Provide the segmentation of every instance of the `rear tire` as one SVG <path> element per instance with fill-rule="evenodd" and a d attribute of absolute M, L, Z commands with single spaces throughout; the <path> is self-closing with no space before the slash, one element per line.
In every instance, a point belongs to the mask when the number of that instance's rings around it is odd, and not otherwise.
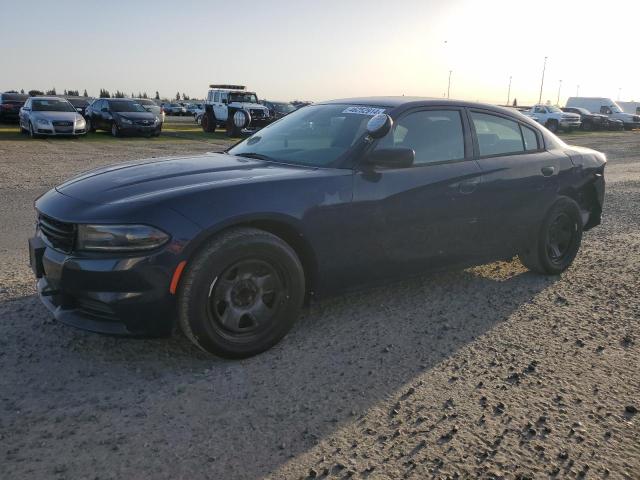
<path fill-rule="evenodd" d="M 90 118 L 86 118 L 85 121 L 86 126 L 85 126 L 87 133 L 93 133 L 95 132 L 95 128 L 94 128 Z"/>
<path fill-rule="evenodd" d="M 519 257 L 524 266 L 530 270 L 538 273 L 550 275 L 557 275 L 565 271 L 572 263 L 580 248 L 583 230 L 582 220 L 579 207 L 576 202 L 567 197 L 560 197 L 548 211 L 538 230 L 537 234 L 529 247 L 519 253 Z"/>
<path fill-rule="evenodd" d="M 210 240 L 188 264 L 181 281 L 178 294 L 178 309 L 179 325 L 187 337 L 202 350 L 226 358 L 244 358 L 263 352 L 277 343 L 291 328 L 298 316 L 304 299 L 305 289 L 305 277 L 301 263 L 293 249 L 280 238 L 261 230 L 250 228 L 236 228 L 223 233 Z"/>
<path fill-rule="evenodd" d="M 202 117 L 201 124 L 202 128 L 205 133 L 214 133 L 216 126 L 216 120 L 214 112 L 205 112 Z"/>

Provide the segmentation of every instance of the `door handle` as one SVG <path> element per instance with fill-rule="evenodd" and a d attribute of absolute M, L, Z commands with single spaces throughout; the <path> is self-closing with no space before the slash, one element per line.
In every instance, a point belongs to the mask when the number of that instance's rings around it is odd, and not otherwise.
<path fill-rule="evenodd" d="M 547 177 L 552 176 L 555 172 L 555 167 L 553 166 L 545 166 L 541 168 L 541 173 L 542 171 L 543 176 Z"/>

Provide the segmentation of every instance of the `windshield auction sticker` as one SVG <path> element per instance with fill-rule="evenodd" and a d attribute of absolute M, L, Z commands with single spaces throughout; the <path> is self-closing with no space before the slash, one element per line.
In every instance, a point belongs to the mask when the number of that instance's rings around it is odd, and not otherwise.
<path fill-rule="evenodd" d="M 347 113 L 364 115 L 373 116 L 384 113 L 386 109 L 382 108 L 373 107 L 359 106 L 352 106 L 345 109 L 342 113 Z"/>

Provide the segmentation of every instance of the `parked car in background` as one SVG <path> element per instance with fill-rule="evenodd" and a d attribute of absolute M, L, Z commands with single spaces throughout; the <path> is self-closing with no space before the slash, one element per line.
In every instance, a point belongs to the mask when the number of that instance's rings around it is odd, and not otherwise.
<path fill-rule="evenodd" d="M 205 110 L 203 104 L 199 103 L 193 103 L 187 105 L 186 108 L 188 114 L 194 116 L 194 117 L 199 113 Z"/>
<path fill-rule="evenodd" d="M 3 93 L 0 93 L 0 122 L 18 122 L 20 110 L 29 96 L 25 94 L 10 92 Z"/>
<path fill-rule="evenodd" d="M 88 97 L 72 96 L 65 96 L 64 98 L 68 100 L 81 115 L 85 116 L 86 109 L 93 99 Z"/>
<path fill-rule="evenodd" d="M 476 103 L 404 97 L 376 97 L 324 102 L 297 110 L 222 153 L 124 163 L 87 172 L 47 192 L 35 202 L 39 226 L 28 244 L 40 299 L 60 322 L 112 334 L 157 335 L 171 333 L 177 325 L 201 349 L 230 358 L 253 356 L 273 346 L 291 329 L 305 300 L 312 295 L 317 298 L 450 266 L 463 267 L 519 256 L 526 268 L 547 275 L 557 275 L 568 269 L 580 250 L 582 233 L 601 223 L 606 155 L 589 149 L 569 146 L 530 119 L 502 108 Z"/>
<path fill-rule="evenodd" d="M 284 102 L 265 100 L 261 100 L 260 103 L 266 106 L 269 110 L 271 116 L 275 120 L 279 119 L 296 110 L 298 108 L 290 102 Z"/>
<path fill-rule="evenodd" d="M 636 115 L 640 115 L 640 102 L 630 101 L 625 102 L 621 101 L 616 101 L 617 105 L 622 108 L 622 110 L 626 113 L 634 114 Z"/>
<path fill-rule="evenodd" d="M 201 124 L 203 131 L 211 133 L 219 126 L 224 127 L 228 136 L 238 136 L 244 133 L 252 133 L 274 121 L 269 114 L 269 109 L 259 103 L 256 93 L 247 91 L 245 86 L 237 85 L 210 85 L 205 104 L 205 111 L 202 118 Z"/>
<path fill-rule="evenodd" d="M 161 107 L 157 103 L 150 99 L 139 98 L 135 98 L 131 100 L 133 100 L 140 104 L 146 110 L 154 114 L 160 119 L 160 123 L 163 123 L 165 118 L 165 114 Z"/>
<path fill-rule="evenodd" d="M 572 113 L 564 113 L 560 108 L 549 105 L 537 104 L 530 108 L 527 114 L 534 115 L 538 118 L 538 122 L 554 133 L 560 130 L 569 131 L 580 127 L 580 115 Z"/>
<path fill-rule="evenodd" d="M 609 126 L 609 118 L 605 115 L 590 112 L 586 109 L 578 107 L 565 107 L 561 109 L 563 112 L 579 114 L 581 123 L 580 128 L 587 131 L 592 130 L 606 130 Z"/>
<path fill-rule="evenodd" d="M 593 113 L 598 113 L 606 115 L 610 118 L 620 120 L 624 122 L 624 128 L 629 130 L 640 127 L 640 115 L 629 113 L 625 113 L 620 106 L 615 103 L 612 99 L 604 97 L 571 97 L 567 100 L 566 107 L 577 107 L 584 108 Z"/>
<path fill-rule="evenodd" d="M 67 99 L 57 97 L 40 96 L 28 98 L 21 109 L 19 115 L 19 123 L 21 132 L 27 133 L 33 138 L 44 136 L 71 136 L 76 137 L 86 134 L 86 123 L 83 117 Z"/>
<path fill-rule="evenodd" d="M 128 99 L 100 98 L 91 103 L 86 111 L 87 131 L 104 130 L 109 131 L 115 137 L 123 135 L 132 135 L 157 136 L 161 134 L 162 122 L 158 115 L 146 110 L 142 105 L 135 100 Z"/>
<path fill-rule="evenodd" d="M 164 112 L 166 115 L 177 116 L 182 116 L 187 115 L 187 109 L 182 105 L 178 103 L 165 103 L 163 107 Z"/>

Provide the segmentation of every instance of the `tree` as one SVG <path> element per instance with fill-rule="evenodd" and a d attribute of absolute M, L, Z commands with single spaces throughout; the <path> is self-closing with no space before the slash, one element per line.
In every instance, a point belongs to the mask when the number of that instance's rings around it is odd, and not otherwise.
<path fill-rule="evenodd" d="M 104 89 L 100 89 L 100 98 L 111 98 L 111 96 L 108 90 Z"/>
<path fill-rule="evenodd" d="M 79 91 L 77 90 L 67 90 L 67 91 L 66 95 L 73 96 L 79 96 Z"/>
<path fill-rule="evenodd" d="M 46 94 L 49 95 L 57 95 L 55 87 L 53 89 L 49 90 L 46 91 Z"/>
<path fill-rule="evenodd" d="M 118 90 L 117 89 L 115 95 L 114 93 L 114 98 L 126 98 L 126 95 L 122 92 Z"/>
<path fill-rule="evenodd" d="M 147 93 L 145 92 L 147 91 L 145 91 L 142 96 L 142 98 L 147 99 L 148 97 Z"/>
<path fill-rule="evenodd" d="M 155 97 L 153 97 L 157 100 L 160 100 L 159 92 L 157 90 L 155 93 Z"/>
<path fill-rule="evenodd" d="M 30 94 L 28 95 L 32 97 L 40 95 L 44 95 L 45 94 L 41 91 L 37 90 L 31 90 L 27 93 Z"/>
<path fill-rule="evenodd" d="M 513 105 L 513 107 L 517 107 L 517 98 L 514 98 Z"/>
<path fill-rule="evenodd" d="M 189 100 L 190 100 L 190 97 L 183 92 L 182 97 L 184 101 Z"/>
<path fill-rule="evenodd" d="M 23 94 L 25 93 L 23 88 L 22 90 L 21 88 L 20 93 Z"/>
<path fill-rule="evenodd" d="M 88 97 L 88 94 L 86 89 L 84 89 L 83 95 L 84 97 Z"/>
<path fill-rule="evenodd" d="M 180 98 L 180 94 L 178 91 L 176 94 L 176 100 L 177 100 L 179 101 L 181 97 Z"/>

